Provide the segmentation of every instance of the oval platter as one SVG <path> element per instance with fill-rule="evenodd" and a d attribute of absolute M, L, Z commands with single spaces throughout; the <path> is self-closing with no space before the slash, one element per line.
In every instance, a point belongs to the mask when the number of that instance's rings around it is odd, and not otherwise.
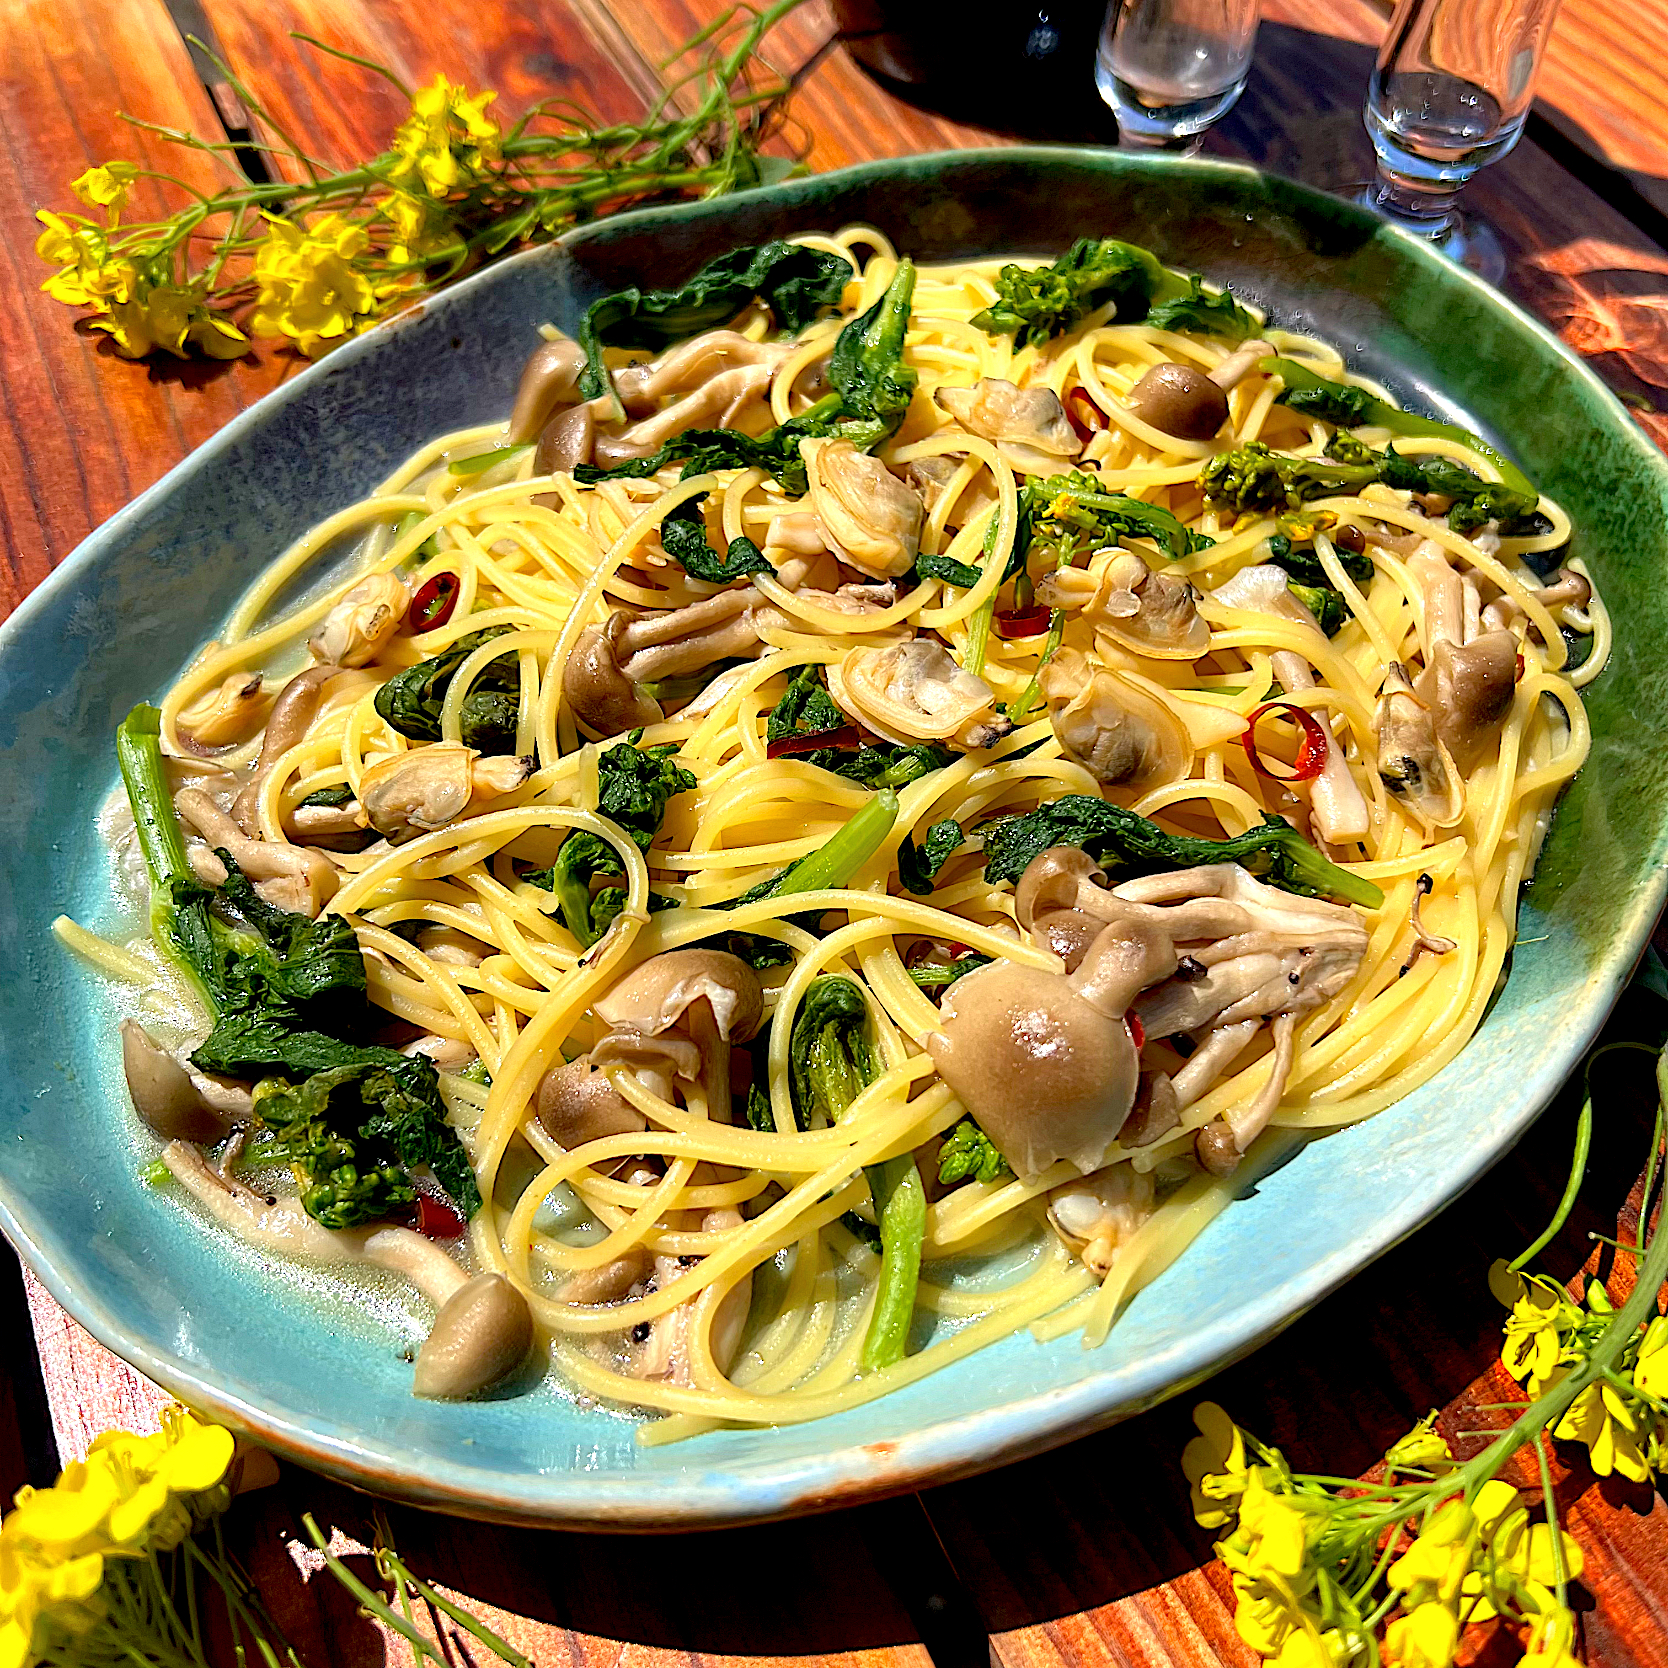
<path fill-rule="evenodd" d="M 1668 674 L 1654 649 L 1667 635 L 1668 466 L 1615 399 L 1550 333 L 1478 280 L 1357 208 L 1243 166 L 1061 148 L 1016 148 L 907 158 L 799 180 L 724 200 L 627 214 L 501 263 L 343 347 L 257 404 L 90 537 L 0 629 L 0 940 L 0 1224 L 62 1304 L 101 1341 L 189 1404 L 314 1468 L 363 1488 L 479 1518 L 602 1529 L 686 1528 L 805 1512 L 961 1475 L 1060 1443 L 1172 1396 L 1256 1347 L 1455 1198 L 1520 1137 L 1580 1057 L 1629 974 L 1662 905 L 1668 836 Z M 49 924 L 62 911 L 92 926 L 117 924 L 94 815 L 116 781 L 111 732 L 131 705 L 165 687 L 267 562 L 322 515 L 354 500 L 434 433 L 503 416 L 538 322 L 572 328 L 592 297 L 633 282 L 670 283 L 734 244 L 870 222 L 923 262 L 1014 251 L 1053 256 L 1079 235 L 1124 236 L 1266 308 L 1274 324 L 1320 334 L 1411 406 L 1468 423 L 1505 448 L 1566 508 L 1619 628 L 1612 664 L 1588 693 L 1594 752 L 1562 804 L 1525 904 L 1511 974 L 1474 1042 L 1436 1079 L 1367 1123 L 1307 1145 L 1224 1214 L 1132 1306 L 1101 1350 L 1016 1336 L 879 1401 L 818 1422 L 641 1448 L 628 1417 L 577 1402 L 548 1380 L 525 1395 L 458 1406 L 415 1401 L 404 1351 L 419 1333 L 396 1299 L 268 1273 L 139 1178 L 142 1159 L 111 1036 L 119 996 L 57 948 Z"/>

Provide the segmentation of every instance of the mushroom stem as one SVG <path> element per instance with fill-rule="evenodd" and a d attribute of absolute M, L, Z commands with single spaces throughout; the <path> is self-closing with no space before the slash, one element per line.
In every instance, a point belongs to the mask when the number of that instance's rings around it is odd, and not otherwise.
<path fill-rule="evenodd" d="M 333 665 L 313 665 L 290 679 L 278 695 L 267 718 L 260 754 L 252 777 L 233 801 L 232 814 L 244 833 L 254 837 L 259 833 L 259 801 L 261 790 L 277 759 L 303 740 L 317 712 L 324 684 L 343 669 Z"/>
<path fill-rule="evenodd" d="M 1220 362 L 1209 374 L 1209 379 L 1225 392 L 1234 388 L 1255 368 L 1260 360 L 1276 353 L 1273 344 L 1259 338 L 1247 342 Z"/>

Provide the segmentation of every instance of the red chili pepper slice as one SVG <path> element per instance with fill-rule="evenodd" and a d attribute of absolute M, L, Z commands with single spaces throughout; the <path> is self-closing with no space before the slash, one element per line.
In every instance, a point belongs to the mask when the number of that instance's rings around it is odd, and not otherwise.
<path fill-rule="evenodd" d="M 1084 389 L 1079 386 L 1071 391 L 1064 402 L 1067 416 L 1080 440 L 1086 443 L 1097 433 L 1105 430 L 1109 426 L 1107 417 Z"/>
<path fill-rule="evenodd" d="M 419 587 L 409 607 L 408 616 L 413 632 L 418 633 L 439 628 L 449 622 L 461 589 L 458 577 L 446 571 L 435 575 Z"/>
<path fill-rule="evenodd" d="M 419 1191 L 416 1206 L 416 1230 L 429 1239 L 455 1239 L 465 1232 L 466 1225 L 464 1218 L 446 1201 L 430 1193 Z"/>
<path fill-rule="evenodd" d="M 1038 604 L 1027 608 L 996 612 L 993 621 L 997 635 L 1005 639 L 1014 639 L 1041 635 L 1049 629 L 1051 611 L 1048 607 Z"/>
<path fill-rule="evenodd" d="M 767 743 L 767 758 L 772 759 L 810 753 L 824 749 L 855 750 L 861 745 L 861 734 L 855 725 L 847 725 L 827 730 L 780 737 Z"/>
<path fill-rule="evenodd" d="M 1318 777 L 1325 765 L 1328 754 L 1327 733 L 1319 721 L 1305 709 L 1290 702 L 1276 701 L 1263 704 L 1251 714 L 1241 740 L 1249 761 L 1258 773 L 1284 783 L 1304 782 Z M 1260 756 L 1255 738 L 1257 724 L 1267 713 L 1282 712 L 1298 725 L 1303 737 L 1296 760 L 1289 770 L 1281 760 L 1275 769 Z"/>
<path fill-rule="evenodd" d="M 1132 1009 L 1126 1015 L 1126 1022 L 1131 1033 L 1135 1049 L 1139 1052 L 1144 1046 L 1146 1035 L 1141 1021 Z"/>

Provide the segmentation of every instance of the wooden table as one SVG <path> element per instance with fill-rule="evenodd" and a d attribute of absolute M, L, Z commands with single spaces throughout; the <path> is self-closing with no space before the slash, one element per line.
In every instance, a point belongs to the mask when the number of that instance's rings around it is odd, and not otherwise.
<path fill-rule="evenodd" d="M 403 1554 L 544 1664 L 708 1664 L 746 1656 L 896 1666 L 1254 1663 L 1233 1632 L 1226 1578 L 1189 1514 L 1179 1465 L 1191 1396 L 1065 1450 L 973 1481 L 790 1525 L 645 1541 L 497 1530 L 402 1510 L 391 1514 Z M 115 121 L 115 109 L 217 136 L 217 117 L 162 0 L 5 0 L 0 10 L 0 225 L 5 229 L 0 406 L 0 612 L 6 612 L 97 524 L 296 366 L 275 352 L 228 367 L 124 364 L 37 291 L 33 210 L 67 201 L 67 181 L 89 163 L 127 154 L 158 166 L 162 149 Z M 1668 447 L 1668 75 L 1661 50 L 1664 0 L 1566 0 L 1527 138 L 1469 194 L 1509 241 L 1508 291 L 1540 313 L 1639 409 L 1639 420 Z M 1496 1363 L 1499 1315 L 1483 1284 L 1490 1260 L 1515 1251 L 1538 1229 L 1563 1178 L 1572 1109 L 1569 1092 L 1518 1150 L 1467 1198 L 1261 1352 L 1202 1388 L 1306 1468 L 1359 1472 L 1432 1405 L 1462 1450 L 1508 1417 L 1496 1408 L 1515 1389 Z M 271 112 L 329 157 L 376 152 L 401 112 L 394 91 L 294 46 L 292 28 L 391 64 L 413 85 L 436 73 L 501 90 L 506 108 L 567 93 L 611 120 L 633 116 L 658 85 L 654 64 L 719 9 L 714 0 L 549 0 L 517 7 L 451 0 L 207 0 L 207 15 L 231 64 Z M 1385 13 L 1365 0 L 1270 0 L 1247 96 L 1207 144 L 1331 189 L 1345 189 L 1369 170 L 1359 102 Z M 7 1259 L 0 1273 L 0 1490 L 44 1480 L 108 1424 L 150 1428 L 161 1394 L 95 1344 Z M 787 20 L 770 47 L 782 67 L 810 66 L 797 95 L 812 167 L 1021 136 L 1111 140 L 1081 52 L 1044 125 L 998 98 L 979 109 L 1002 133 L 965 125 L 882 92 L 830 39 L 830 19 L 816 2 Z M 1652 1490 L 1595 1479 L 1565 1451 L 1558 1494 L 1588 1560 L 1580 1595 L 1589 1663 L 1634 1668 L 1668 1663 L 1668 1509 Z M 293 1546 L 303 1509 L 363 1541 L 368 1502 L 291 1468 L 278 1488 L 238 1506 L 231 1536 L 311 1665 L 406 1661 Z M 1638 1075 L 1610 1093 L 1588 1192 L 1550 1260 L 1567 1273 L 1588 1257 L 1590 1228 L 1613 1233 L 1645 1142 L 1647 1095 Z M 1611 1033 L 1659 1040 L 1667 1015 L 1639 993 L 1624 999 Z M 1069 29 L 1083 7 L 1052 7 Z"/>

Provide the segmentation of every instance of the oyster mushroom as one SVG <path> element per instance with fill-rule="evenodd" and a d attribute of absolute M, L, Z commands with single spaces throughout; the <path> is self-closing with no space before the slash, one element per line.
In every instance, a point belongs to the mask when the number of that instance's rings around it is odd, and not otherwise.
<path fill-rule="evenodd" d="M 367 823 L 394 844 L 445 828 L 492 800 L 521 787 L 534 770 L 532 757 L 498 756 L 483 758 L 477 751 L 457 743 L 440 742 L 421 746 L 382 760 L 368 768 L 361 777 L 359 798 Z"/>
<path fill-rule="evenodd" d="M 215 853 L 225 849 L 266 900 L 292 912 L 314 917 L 340 886 L 340 873 L 325 854 L 313 848 L 249 838 L 204 790 L 183 787 L 175 796 L 175 808 L 183 819 L 207 844 L 187 849 L 195 871 L 209 884 L 223 885 L 228 873 Z"/>
<path fill-rule="evenodd" d="M 155 1133 L 168 1140 L 214 1142 L 228 1134 L 229 1121 L 205 1101 L 191 1075 L 170 1052 L 163 1048 L 134 1019 L 124 1019 L 120 1026 L 124 1072 L 132 1102 L 142 1121 Z"/>
<path fill-rule="evenodd" d="M 650 362 L 614 371 L 612 381 L 626 411 L 636 417 L 654 411 L 659 400 L 702 388 L 718 375 L 739 369 L 765 368 L 765 387 L 792 349 L 791 344 L 757 341 L 731 329 L 712 329 L 667 351 Z"/>
<path fill-rule="evenodd" d="M 1459 768 L 1438 734 L 1434 714 L 1421 698 L 1400 662 L 1387 666 L 1375 717 L 1378 752 L 1378 773 L 1388 791 L 1420 822 L 1431 829 L 1450 827 L 1459 822 L 1465 811 L 1464 783 Z"/>
<path fill-rule="evenodd" d="M 315 660 L 332 667 L 358 668 L 371 660 L 399 629 L 408 607 L 409 595 L 401 580 L 391 572 L 380 572 L 368 576 L 352 588 L 329 612 L 307 644 Z"/>
<path fill-rule="evenodd" d="M 769 356 L 718 371 L 674 403 L 632 424 L 618 435 L 597 435 L 592 452 L 599 464 L 611 465 L 652 454 L 670 438 L 694 428 L 734 427 L 748 406 L 762 399 L 768 392 L 779 363 L 792 351 L 791 344 L 758 344 Z"/>
<path fill-rule="evenodd" d="M 939 387 L 933 400 L 971 433 L 996 443 L 1004 458 L 1016 469 L 1026 473 L 1047 475 L 1058 471 L 1064 461 L 1078 457 L 1083 444 L 1069 420 L 1057 393 L 1047 388 L 1022 389 L 1009 380 L 983 377 L 970 388 Z"/>
<path fill-rule="evenodd" d="M 260 1251 L 322 1264 L 360 1264 L 390 1270 L 411 1282 L 438 1310 L 429 1338 L 439 1334 L 436 1350 L 426 1367 L 422 1350 L 414 1389 L 418 1394 L 453 1398 L 476 1393 L 518 1368 L 532 1342 L 532 1318 L 524 1297 L 500 1274 L 471 1277 L 431 1241 L 407 1227 L 379 1225 L 343 1230 L 327 1229 L 306 1214 L 296 1198 L 265 1199 L 231 1177 L 211 1168 L 195 1146 L 175 1139 L 161 1155 L 174 1177 L 217 1223 Z"/>
<path fill-rule="evenodd" d="M 859 450 L 849 440 L 811 439 L 801 442 L 801 455 L 806 464 L 811 504 L 837 557 L 879 580 L 907 573 L 917 557 L 924 509 L 921 498 L 879 460 Z"/>
<path fill-rule="evenodd" d="M 1040 686 L 1050 712 L 1052 727 L 1066 755 L 1083 766 L 1104 786 L 1117 788 L 1134 797 L 1183 777 L 1190 770 L 1194 751 L 1188 732 L 1164 702 L 1119 673 L 1092 669 L 1085 655 L 1063 647 L 1041 672 Z"/>
<path fill-rule="evenodd" d="M 596 419 L 592 404 L 586 403 L 559 410 L 540 432 L 534 455 L 534 474 L 543 475 L 561 472 L 570 473 L 578 466 L 591 461 L 596 433 Z M 540 494 L 541 502 L 553 497 L 549 494 Z"/>
<path fill-rule="evenodd" d="M 239 672 L 229 675 L 217 689 L 180 714 L 178 724 L 181 740 L 200 749 L 218 749 L 243 741 L 257 729 L 272 703 L 272 696 L 266 692 L 260 673 Z"/>
<path fill-rule="evenodd" d="M 931 638 L 917 636 L 891 645 L 856 648 L 826 670 L 831 695 L 843 710 L 888 741 L 905 746 L 921 740 L 952 741 L 967 749 L 988 747 L 1012 730 L 1012 724 L 997 706 L 994 692 L 980 679 L 960 666 L 942 644 Z"/>
<path fill-rule="evenodd" d="M 645 1247 L 637 1244 L 618 1257 L 597 1267 L 575 1271 L 563 1284 L 559 1294 L 562 1302 L 580 1305 L 601 1305 L 620 1301 L 631 1295 L 634 1288 L 645 1288 L 654 1270 L 654 1255 Z"/>
<path fill-rule="evenodd" d="M 757 1032 L 762 1016 L 762 990 L 756 973 L 736 956 L 704 947 L 663 953 L 641 963 L 592 1004 L 594 1014 L 611 1032 L 590 1053 L 592 1064 L 632 1063 L 630 1052 L 648 1043 L 663 1051 L 667 1043 L 684 1045 L 666 1057 L 677 1077 L 699 1084 L 709 1119 L 727 1123 L 731 1106 L 730 1045 L 749 1041 Z"/>
<path fill-rule="evenodd" d="M 279 693 L 268 716 L 260 752 L 253 774 L 233 801 L 232 815 L 245 833 L 253 837 L 259 834 L 259 795 L 278 758 L 304 740 L 317 712 L 324 686 L 342 670 L 336 665 L 312 665 L 288 680 Z"/>
<path fill-rule="evenodd" d="M 1098 575 L 1071 566 L 1050 572 L 1037 583 L 1037 601 L 1049 607 L 1081 612 L 1099 632 L 1136 655 L 1155 659 L 1196 660 L 1209 649 L 1210 630 L 1197 611 L 1198 594 L 1187 580 L 1151 571 L 1140 554 L 1126 550 L 1116 555 Z"/>
<path fill-rule="evenodd" d="M 1150 1217 L 1154 1209 L 1155 1185 L 1151 1172 L 1137 1172 L 1125 1162 L 1059 1186 L 1049 1194 L 1048 1219 L 1067 1246 L 1074 1251 L 1097 1278 L 1105 1279 L 1119 1250 Z"/>

